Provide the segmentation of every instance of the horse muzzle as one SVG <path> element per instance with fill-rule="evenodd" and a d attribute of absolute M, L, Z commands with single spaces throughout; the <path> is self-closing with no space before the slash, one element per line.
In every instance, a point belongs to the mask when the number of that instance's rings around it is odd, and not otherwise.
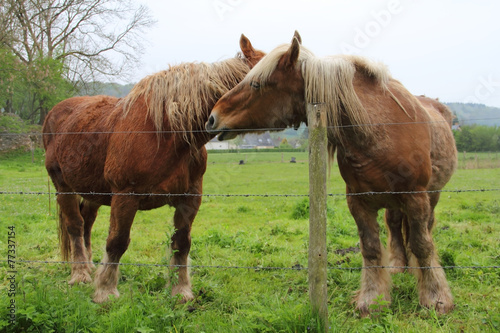
<path fill-rule="evenodd" d="M 219 122 L 217 115 L 216 115 L 212 113 L 209 118 L 205 125 L 206 131 L 211 134 L 219 134 L 218 137 L 219 141 L 229 140 L 235 138 L 238 134 L 237 132 L 225 126 L 219 128 L 220 123 Z"/>

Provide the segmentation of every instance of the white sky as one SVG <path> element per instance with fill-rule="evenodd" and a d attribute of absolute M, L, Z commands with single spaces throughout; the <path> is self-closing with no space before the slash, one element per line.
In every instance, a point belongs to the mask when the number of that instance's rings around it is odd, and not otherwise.
<path fill-rule="evenodd" d="M 412 93 L 436 97 L 445 102 L 476 102 L 500 108 L 500 0 L 289 0 L 285 1 L 277 0 L 141 0 L 149 9 L 158 23 L 144 35 L 146 48 L 140 65 L 133 77 L 135 82 L 147 75 L 167 68 L 169 64 L 196 61 L 215 62 L 234 56 L 239 49 L 239 38 L 242 32 L 249 38 L 255 48 L 268 52 L 278 45 L 291 40 L 295 29 L 302 35 L 303 45 L 319 56 L 343 53 L 354 53 L 387 63 L 394 78 L 399 79 Z"/>

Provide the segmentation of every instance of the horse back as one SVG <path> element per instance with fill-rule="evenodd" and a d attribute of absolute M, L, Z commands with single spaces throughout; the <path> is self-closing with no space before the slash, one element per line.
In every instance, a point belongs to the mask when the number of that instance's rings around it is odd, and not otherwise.
<path fill-rule="evenodd" d="M 450 109 L 445 105 L 439 102 L 438 100 L 423 96 L 416 97 L 428 113 L 431 119 L 429 123 L 431 134 L 431 146 L 432 176 L 428 188 L 430 190 L 439 190 L 447 183 L 456 169 L 458 163 L 456 146 L 451 127 L 454 116 Z"/>
<path fill-rule="evenodd" d="M 438 100 L 421 95 L 416 97 L 422 105 L 429 111 L 440 115 L 448 124 L 451 129 L 454 116 L 450 109 L 445 105 Z M 439 117 L 433 116 L 431 114 L 431 117 L 439 119 Z"/>

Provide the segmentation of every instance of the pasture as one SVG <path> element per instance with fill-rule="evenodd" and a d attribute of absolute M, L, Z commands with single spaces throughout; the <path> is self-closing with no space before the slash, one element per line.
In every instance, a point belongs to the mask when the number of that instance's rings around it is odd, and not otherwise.
<path fill-rule="evenodd" d="M 309 313 L 307 270 L 293 269 L 307 267 L 308 236 L 307 199 L 308 187 L 307 153 L 209 153 L 208 168 L 204 178 L 204 194 L 240 196 L 205 196 L 192 230 L 191 272 L 195 301 L 179 305 L 164 286 L 168 278 L 167 255 L 172 227 L 173 209 L 166 207 L 138 213 L 132 226 L 131 243 L 121 261 L 120 298 L 104 304 L 91 303 L 93 288 L 88 285 L 68 286 L 70 266 L 58 263 L 15 263 L 15 297 L 10 296 L 9 268 L 6 264 L 9 227 L 15 227 L 16 260 L 60 261 L 57 232 L 57 214 L 54 196 L 45 194 L 0 194 L 0 245 L 3 255 L 0 294 L 0 331 L 33 332 L 315 332 L 315 322 Z M 408 273 L 393 275 L 392 306 L 368 318 L 360 318 L 350 301 L 360 282 L 361 257 L 356 226 L 347 208 L 345 196 L 337 195 L 328 197 L 328 289 L 330 332 L 416 332 L 500 331 L 500 268 L 465 268 L 456 266 L 500 266 L 500 191 L 484 192 L 444 192 L 436 210 L 437 221 L 433 235 L 443 266 L 455 266 L 445 270 L 456 304 L 454 311 L 442 316 L 419 306 L 415 278 Z M 48 178 L 43 163 L 43 151 L 37 150 L 33 164 L 29 153 L 16 153 L 0 157 L 0 190 L 4 192 L 48 192 Z M 445 190 L 500 189 L 500 168 L 486 169 L 458 169 Z M 93 232 L 94 262 L 102 260 L 109 222 L 109 207 L 101 207 Z M 328 184 L 328 193 L 344 194 L 345 186 L 334 164 Z M 15 323 L 9 324 L 9 305 L 15 300 Z M 379 212 L 379 221 L 384 239 L 383 212 Z M 288 163 L 293 155 L 298 163 Z"/>

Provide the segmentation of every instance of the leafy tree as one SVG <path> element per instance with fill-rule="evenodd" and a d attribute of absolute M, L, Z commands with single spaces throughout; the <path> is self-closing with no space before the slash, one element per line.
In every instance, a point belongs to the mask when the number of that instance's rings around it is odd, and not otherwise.
<path fill-rule="evenodd" d="M 454 132 L 457 148 L 460 151 L 478 151 L 476 152 L 485 151 L 500 151 L 500 127 L 479 125 L 475 125 L 471 126 L 462 126 L 460 130 Z"/>
<path fill-rule="evenodd" d="M 13 112 L 13 108 L 12 101 L 14 96 L 14 92 L 18 90 L 18 88 L 22 83 L 22 78 L 20 78 L 21 67 L 18 61 L 13 53 L 9 50 L 5 48 L 0 47 L 0 109 L 4 109 L 6 112 Z"/>
<path fill-rule="evenodd" d="M 53 58 L 39 58 L 32 62 L 31 66 L 27 68 L 26 73 L 25 84 L 26 92 L 23 103 L 26 107 L 19 109 L 20 116 L 24 119 L 42 122 L 49 109 L 60 101 L 72 95 L 75 89 L 74 85 L 65 78 L 64 63 L 60 60 L 52 59 Z"/>
<path fill-rule="evenodd" d="M 291 144 L 289 144 L 287 139 L 285 137 L 281 142 L 279 148 L 282 149 L 293 148 Z"/>

